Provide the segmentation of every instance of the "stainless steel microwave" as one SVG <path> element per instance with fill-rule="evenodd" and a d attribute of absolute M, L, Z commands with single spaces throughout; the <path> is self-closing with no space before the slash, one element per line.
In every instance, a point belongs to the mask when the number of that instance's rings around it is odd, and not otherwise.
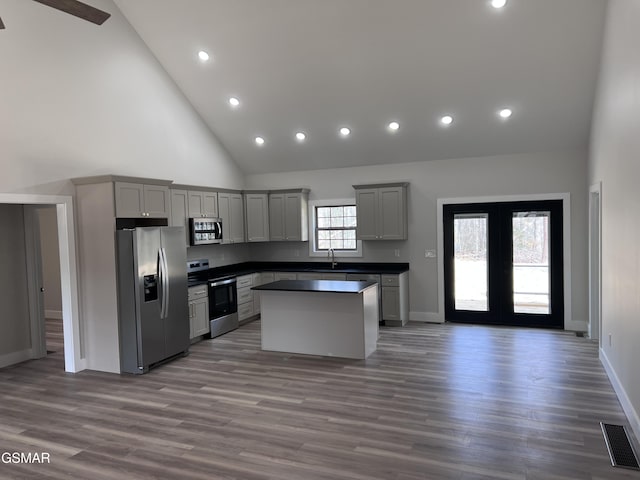
<path fill-rule="evenodd" d="M 222 222 L 220 218 L 212 218 L 198 217 L 196 218 L 189 218 L 190 242 L 191 245 L 197 245 L 221 243 L 223 234 L 222 227 Z"/>

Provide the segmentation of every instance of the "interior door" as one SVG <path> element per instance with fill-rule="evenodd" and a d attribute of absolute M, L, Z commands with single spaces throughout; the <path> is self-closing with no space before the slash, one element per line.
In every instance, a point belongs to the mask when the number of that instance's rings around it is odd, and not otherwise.
<path fill-rule="evenodd" d="M 445 316 L 448 321 L 521 326 L 564 328 L 562 220 L 562 200 L 547 201 L 444 205 L 445 283 Z"/>

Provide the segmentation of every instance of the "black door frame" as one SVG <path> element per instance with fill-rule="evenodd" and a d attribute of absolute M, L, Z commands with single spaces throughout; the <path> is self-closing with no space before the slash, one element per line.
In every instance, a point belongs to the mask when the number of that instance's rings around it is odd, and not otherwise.
<path fill-rule="evenodd" d="M 443 204 L 444 274 L 444 294 L 445 320 L 455 322 L 564 329 L 564 279 L 563 222 L 563 200 L 524 200 L 486 203 L 450 204 Z M 513 287 L 511 227 L 513 211 L 550 211 L 550 258 L 551 280 L 550 291 L 551 297 L 550 314 L 513 313 Z M 455 309 L 454 288 L 453 223 L 454 214 L 488 213 L 488 284 L 489 288 L 488 305 L 488 312 Z"/>

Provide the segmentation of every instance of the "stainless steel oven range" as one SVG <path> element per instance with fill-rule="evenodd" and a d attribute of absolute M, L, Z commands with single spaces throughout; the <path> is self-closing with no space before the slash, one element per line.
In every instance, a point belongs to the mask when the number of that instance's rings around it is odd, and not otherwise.
<path fill-rule="evenodd" d="M 237 309 L 237 298 L 236 277 L 230 277 L 221 279 L 209 280 L 208 284 L 209 300 L 209 314 L 211 337 L 213 338 L 238 328 L 239 324 Z"/>

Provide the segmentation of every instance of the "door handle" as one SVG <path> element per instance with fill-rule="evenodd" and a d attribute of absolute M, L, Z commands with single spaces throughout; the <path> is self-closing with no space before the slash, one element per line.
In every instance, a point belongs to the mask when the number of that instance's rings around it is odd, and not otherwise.
<path fill-rule="evenodd" d="M 167 318 L 169 313 L 169 277 L 168 264 L 164 247 L 160 249 L 162 253 L 163 269 L 164 274 L 163 279 L 163 308 L 164 313 L 163 318 Z"/>

